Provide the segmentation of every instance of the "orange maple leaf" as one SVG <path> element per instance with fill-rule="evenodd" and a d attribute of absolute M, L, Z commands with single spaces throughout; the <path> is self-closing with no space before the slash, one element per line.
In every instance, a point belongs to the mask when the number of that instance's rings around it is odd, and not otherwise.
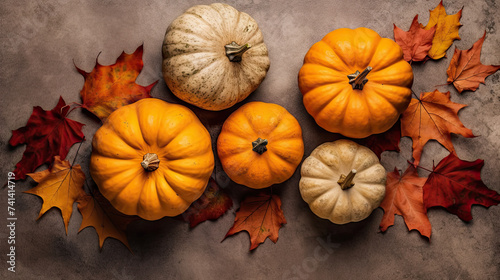
<path fill-rule="evenodd" d="M 241 231 L 246 231 L 250 234 L 251 243 L 250 250 L 255 249 L 269 237 L 275 244 L 278 239 L 278 232 L 282 225 L 287 223 L 283 213 L 279 196 L 275 195 L 271 195 L 263 193 L 258 193 L 260 195 L 248 197 L 242 202 L 239 209 L 236 214 L 235 220 L 233 225 L 224 238 L 224 239 Z"/>
<path fill-rule="evenodd" d="M 454 54 L 447 70 L 448 78 L 447 80 L 448 84 L 453 84 L 460 93 L 465 90 L 469 90 L 474 91 L 478 88 L 480 83 L 485 83 L 485 78 L 494 73 L 500 69 L 500 65 L 483 65 L 480 61 L 480 57 L 483 43 L 485 39 L 486 31 L 481 39 L 475 42 L 471 48 L 467 50 L 460 50 L 455 47 Z"/>
<path fill-rule="evenodd" d="M 423 61 L 426 57 L 432 45 L 432 41 L 436 30 L 436 26 L 434 26 L 428 30 L 421 28 L 418 22 L 418 15 L 416 15 L 413 20 L 408 32 L 404 31 L 395 25 L 394 26 L 394 36 L 396 43 L 402 47 L 403 53 L 405 61 L 409 62 L 416 61 Z"/>
<path fill-rule="evenodd" d="M 26 193 L 33 194 L 42 198 L 43 203 L 38 219 L 47 211 L 53 207 L 59 208 L 61 212 L 67 235 L 68 225 L 73 209 L 73 203 L 79 198 L 85 194 L 83 187 L 85 179 L 85 175 L 81 169 L 80 165 L 71 166 L 68 160 L 62 161 L 59 156 L 55 156 L 53 165 L 51 169 L 35 173 L 26 174 L 40 184 L 30 190 L 23 192 Z"/>
<path fill-rule="evenodd" d="M 83 102 L 82 107 L 91 112 L 102 120 L 106 119 L 112 112 L 118 108 L 135 102 L 141 99 L 151 97 L 150 93 L 151 89 L 158 81 L 155 82 L 146 87 L 136 84 L 135 81 L 142 70 L 143 66 L 142 56 L 143 54 L 143 47 L 141 44 L 132 55 L 124 52 L 119 56 L 115 64 L 104 66 L 97 62 L 92 72 L 88 73 L 75 66 L 79 73 L 83 75 L 85 79 L 84 85 L 80 93 Z"/>
<path fill-rule="evenodd" d="M 390 226 L 394 225 L 394 217 L 396 214 L 402 216 L 409 230 L 415 230 L 419 231 L 421 235 L 425 236 L 430 239 L 431 233 L 431 225 L 427 215 L 427 211 L 423 201 L 423 186 L 428 178 L 419 177 L 417 172 L 414 166 L 410 164 L 406 171 L 401 175 L 397 169 L 387 174 L 386 193 L 385 197 L 380 206 L 385 211 L 380 226 L 380 231 L 385 232 Z"/>
<path fill-rule="evenodd" d="M 96 231 L 98 235 L 100 248 L 102 249 L 104 242 L 108 237 L 116 239 L 121 242 L 131 251 L 125 231 L 129 223 L 140 218 L 133 216 L 128 216 L 121 213 L 114 209 L 108 201 L 98 192 L 95 192 L 91 195 L 86 195 L 81 197 L 78 201 L 78 209 L 82 216 L 82 221 L 79 232 L 88 227 L 93 227 Z"/>
<path fill-rule="evenodd" d="M 451 141 L 451 133 L 458 134 L 468 138 L 475 137 L 470 129 L 466 128 L 462 123 L 458 117 L 458 111 L 468 105 L 455 103 L 450 100 L 450 92 L 443 93 L 436 90 L 432 92 L 421 93 L 420 99 L 412 98 L 410 104 L 406 110 L 401 116 L 401 129 L 402 137 L 408 136 L 412 138 L 414 165 L 419 164 L 423 148 L 429 140 L 435 139 L 451 152 L 455 153 L 454 147 Z"/>
<path fill-rule="evenodd" d="M 429 57 L 435 60 L 442 58 L 446 55 L 446 51 L 452 44 L 455 39 L 460 40 L 459 32 L 458 32 L 461 25 L 459 21 L 461 17 L 462 13 L 462 8 L 456 14 L 450 15 L 447 14 L 442 2 L 442 0 L 434 10 L 430 10 L 430 16 L 428 24 L 424 28 L 425 30 L 429 30 L 435 26 L 436 26 L 435 34 L 432 42 L 432 46 L 428 53 Z"/>

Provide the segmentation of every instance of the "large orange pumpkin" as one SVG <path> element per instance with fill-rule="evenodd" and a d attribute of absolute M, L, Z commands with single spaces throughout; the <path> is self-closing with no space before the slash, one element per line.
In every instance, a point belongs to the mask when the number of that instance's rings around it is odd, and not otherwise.
<path fill-rule="evenodd" d="M 403 59 L 403 54 L 399 45 L 389 38 L 381 38 L 375 31 L 362 27 L 353 30 L 345 28 L 335 30 L 326 35 L 322 40 L 314 44 L 307 53 L 298 77 L 299 87 L 303 95 L 303 102 L 306 109 L 309 113 L 321 127 L 331 132 L 340 133 L 348 137 L 357 138 L 363 138 L 370 135 L 384 132 L 394 125 L 400 115 L 408 106 L 411 99 L 411 87 L 413 80 L 413 74 L 411 66 Z"/>
<path fill-rule="evenodd" d="M 283 182 L 292 176 L 303 157 L 304 149 L 301 127 L 296 119 L 284 108 L 276 104 L 260 102 L 251 102 L 244 105 L 230 115 L 224 123 L 217 142 L 217 151 L 223 168 L 228 177 L 237 183 L 256 189 L 260 189 Z"/>
<path fill-rule="evenodd" d="M 192 111 L 181 105 L 171 104 L 158 99 L 146 98 L 118 109 L 111 114 L 93 137 L 90 173 L 102 193 L 116 209 L 127 215 L 136 215 L 148 220 L 155 220 L 167 216 L 176 216 L 185 211 L 204 191 L 214 167 L 214 157 L 209 133 Z"/>

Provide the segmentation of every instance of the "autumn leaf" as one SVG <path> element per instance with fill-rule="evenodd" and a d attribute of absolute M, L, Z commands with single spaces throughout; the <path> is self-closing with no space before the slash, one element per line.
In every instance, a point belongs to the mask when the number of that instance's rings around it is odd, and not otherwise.
<path fill-rule="evenodd" d="M 455 154 L 451 153 L 447 157 L 440 161 L 438 165 L 434 167 L 423 188 L 423 195 L 425 207 L 428 208 L 439 206 L 446 208 L 451 213 L 456 215 L 461 219 L 465 221 L 472 221 L 471 206 L 475 204 L 487 207 L 500 204 L 500 194 L 490 189 L 482 182 L 481 175 L 481 169 L 484 165 L 484 161 L 479 159 L 473 162 L 464 161 L 459 159 Z"/>
<path fill-rule="evenodd" d="M 485 78 L 494 73 L 500 69 L 500 65 L 483 65 L 480 61 L 480 57 L 483 43 L 485 39 L 486 31 L 481 39 L 475 42 L 471 48 L 467 50 L 460 50 L 455 48 L 453 57 L 447 70 L 448 78 L 447 80 L 448 84 L 453 84 L 460 93 L 465 90 L 469 90 L 474 91 L 478 88 L 480 83 L 485 83 Z"/>
<path fill-rule="evenodd" d="M 11 146 L 26 144 L 26 148 L 24 152 L 21 160 L 17 163 L 14 171 L 16 179 L 25 179 L 27 173 L 34 172 L 36 168 L 46 163 L 51 163 L 56 155 L 63 159 L 66 157 L 69 150 L 73 144 L 80 142 L 84 140 L 84 135 L 82 131 L 83 124 L 67 118 L 70 108 L 65 102 L 61 96 L 56 106 L 51 111 L 46 111 L 38 106 L 33 107 L 33 111 L 26 125 L 16 130 L 12 131 L 12 136 L 9 142 Z"/>
<path fill-rule="evenodd" d="M 84 85 L 80 93 L 83 102 L 82 107 L 91 112 L 102 120 L 106 119 L 112 112 L 118 108 L 135 102 L 141 99 L 151 97 L 150 93 L 151 89 L 158 81 L 157 81 L 146 87 L 136 84 L 135 81 L 143 67 L 142 54 L 143 56 L 143 47 L 141 44 L 132 55 L 124 52 L 119 56 L 115 64 L 104 66 L 97 62 L 92 72 L 88 73 L 75 66 L 79 73 L 83 75 L 85 79 Z"/>
<path fill-rule="evenodd" d="M 468 105 L 455 103 L 450 100 L 450 92 L 443 93 L 436 90 L 432 92 L 421 93 L 420 99 L 412 99 L 409 106 L 401 116 L 401 131 L 403 137 L 407 136 L 412 138 L 414 165 L 419 164 L 424 145 L 431 139 L 435 139 L 451 152 L 456 152 L 451 141 L 451 133 L 458 134 L 468 138 L 475 137 L 470 129 L 466 128 L 462 123 L 458 117 L 458 111 Z"/>
<path fill-rule="evenodd" d="M 435 27 L 436 29 L 434 37 L 432 42 L 432 46 L 428 53 L 429 57 L 435 60 L 442 58 L 446 55 L 446 51 L 452 44 L 454 40 L 460 40 L 459 31 L 459 27 L 461 27 L 461 23 L 459 22 L 462 12 L 461 8 L 456 14 L 452 15 L 448 15 L 441 1 L 438 5 L 434 10 L 430 10 L 430 16 L 428 24 L 424 28 L 425 30 L 429 30 Z"/>
<path fill-rule="evenodd" d="M 420 25 L 418 22 L 418 14 L 414 18 L 412 23 L 408 32 L 404 31 L 395 25 L 394 26 L 394 36 L 395 40 L 402 48 L 405 61 L 409 62 L 416 61 L 423 61 L 426 57 L 430 49 L 431 49 L 432 43 L 436 29 L 436 26 L 432 26 L 430 29 L 426 30 L 420 27 Z"/>
<path fill-rule="evenodd" d="M 379 134 L 372 135 L 366 138 L 360 139 L 353 139 L 358 143 L 367 147 L 371 149 L 377 156 L 380 160 L 382 152 L 387 151 L 394 151 L 399 152 L 400 150 L 399 145 L 401 137 L 401 125 L 399 119 L 389 130 L 383 133 Z"/>
<path fill-rule="evenodd" d="M 233 203 L 232 199 L 230 198 L 224 190 L 220 188 L 214 179 L 210 178 L 208 185 L 205 191 L 202 196 L 189 207 L 181 216 L 184 220 L 189 222 L 191 228 L 206 220 L 213 220 L 217 219 L 225 213 L 232 207 Z"/>
<path fill-rule="evenodd" d="M 136 216 L 129 216 L 121 213 L 111 206 L 111 205 L 99 192 L 95 192 L 91 195 L 83 195 L 78 201 L 78 209 L 82 216 L 82 221 L 79 232 L 88 227 L 93 227 L 96 231 L 98 235 L 100 248 L 102 249 L 104 242 L 107 238 L 113 238 L 118 240 L 121 242 L 131 251 L 125 231 L 127 227 L 131 222 L 140 219 Z"/>
<path fill-rule="evenodd" d="M 287 223 L 281 208 L 281 201 L 279 196 L 264 193 L 260 193 L 256 196 L 252 196 L 248 197 L 241 203 L 240 208 L 236 213 L 235 222 L 224 238 L 224 239 L 241 231 L 246 231 L 249 233 L 251 242 L 250 250 L 255 249 L 269 237 L 275 244 L 278 239 L 278 232 L 282 225 Z"/>
<path fill-rule="evenodd" d="M 55 156 L 53 165 L 50 171 L 46 170 L 35 173 L 26 174 L 40 184 L 30 190 L 23 192 L 26 193 L 33 194 L 42 198 L 43 203 L 38 219 L 51 208 L 55 207 L 60 209 L 67 234 L 68 224 L 73 211 L 73 205 L 76 200 L 85 194 L 83 187 L 85 179 L 85 175 L 81 169 L 80 165 L 71 166 L 68 160 L 63 161 L 59 156 Z"/>
<path fill-rule="evenodd" d="M 418 177 L 418 174 L 414 166 L 410 164 L 406 171 L 401 176 L 398 170 L 395 168 L 394 172 L 387 173 L 386 193 L 385 197 L 380 206 L 385 211 L 380 226 L 380 231 L 385 232 L 390 226 L 394 225 L 394 217 L 396 214 L 402 216 L 409 230 L 415 230 L 419 231 L 421 235 L 430 239 L 431 233 L 431 225 L 427 215 L 427 211 L 423 202 L 423 186 L 426 182 L 426 178 Z"/>

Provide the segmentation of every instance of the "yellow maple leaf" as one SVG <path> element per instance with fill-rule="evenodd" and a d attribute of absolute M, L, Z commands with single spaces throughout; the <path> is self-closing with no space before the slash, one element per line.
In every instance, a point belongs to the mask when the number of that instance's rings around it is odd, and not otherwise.
<path fill-rule="evenodd" d="M 452 44 L 454 40 L 461 40 L 458 32 L 461 25 L 459 21 L 462 13 L 462 8 L 457 13 L 452 15 L 448 15 L 441 1 L 437 7 L 433 10 L 430 10 L 430 16 L 428 24 L 423 28 L 426 30 L 428 30 L 435 26 L 436 26 L 435 34 L 432 42 L 432 46 L 428 53 L 429 57 L 435 60 L 442 58 L 446 55 L 446 51 Z"/>
<path fill-rule="evenodd" d="M 59 208 L 64 222 L 66 233 L 67 235 L 68 225 L 73 209 L 73 203 L 79 198 L 85 194 L 83 187 L 85 179 L 85 175 L 82 171 L 80 165 L 71 166 L 69 162 L 61 160 L 59 156 L 55 156 L 54 164 L 50 170 L 26 174 L 40 184 L 30 190 L 23 192 L 26 193 L 33 194 L 42 198 L 43 204 L 39 214 L 38 219 L 50 209 L 54 207 Z"/>
<path fill-rule="evenodd" d="M 98 235 L 100 248 L 102 249 L 104 241 L 109 237 L 114 238 L 126 245 L 129 250 L 132 251 L 129 245 L 125 231 L 128 224 L 132 221 L 138 219 L 136 216 L 128 216 L 123 214 L 112 208 L 111 204 L 107 201 L 98 193 L 94 193 L 94 195 L 85 195 L 78 200 L 78 208 L 82 216 L 82 221 L 79 232 L 88 227 L 93 227 L 96 231 Z"/>

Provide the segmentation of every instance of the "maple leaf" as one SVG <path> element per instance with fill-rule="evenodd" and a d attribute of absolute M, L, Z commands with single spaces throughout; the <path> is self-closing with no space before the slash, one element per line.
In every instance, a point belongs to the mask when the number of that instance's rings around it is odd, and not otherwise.
<path fill-rule="evenodd" d="M 98 235 L 100 248 L 102 249 L 104 242 L 107 238 L 113 238 L 118 240 L 121 242 L 131 251 L 125 231 L 127 227 L 131 222 L 140 219 L 136 216 L 130 216 L 120 213 L 119 211 L 112 207 L 111 203 L 104 198 L 99 192 L 93 192 L 92 196 L 87 194 L 81 197 L 78 201 L 78 209 L 82 216 L 82 221 L 79 232 L 88 227 L 93 227 Z"/>
<path fill-rule="evenodd" d="M 427 212 L 423 202 L 423 186 L 428 178 L 419 177 L 417 172 L 414 166 L 410 164 L 406 171 L 401 176 L 398 170 L 395 168 L 394 172 L 387 173 L 386 194 L 380 206 L 385 211 L 380 224 L 380 230 L 384 232 L 394 224 L 394 217 L 396 214 L 402 216 L 409 230 L 415 230 L 419 231 L 421 235 L 430 239 L 431 233 L 431 225 L 427 215 Z"/>
<path fill-rule="evenodd" d="M 430 10 L 430 16 L 428 24 L 424 28 L 425 30 L 429 30 L 435 26 L 436 28 L 435 34 L 432 42 L 432 46 L 428 53 L 429 57 L 435 60 L 442 58 L 446 55 L 446 51 L 452 44 L 454 40 L 461 40 L 458 32 L 461 25 L 459 21 L 462 13 L 462 8 L 456 14 L 452 15 L 448 15 L 441 1 L 438 5 L 434 10 Z"/>
<path fill-rule="evenodd" d="M 136 84 L 135 81 L 143 67 L 142 55 L 144 46 L 140 45 L 133 54 L 122 53 L 118 58 L 115 64 L 104 66 L 97 62 L 92 72 L 88 73 L 75 66 L 79 73 L 83 75 L 85 79 L 84 85 L 80 93 L 83 102 L 82 107 L 91 112 L 102 120 L 106 119 L 114 110 L 121 107 L 135 102 L 141 99 L 151 97 L 150 93 L 151 89 L 158 81 L 155 82 L 146 87 Z"/>
<path fill-rule="evenodd" d="M 458 134 L 468 138 L 475 137 L 470 129 L 466 128 L 462 123 L 458 117 L 458 111 L 468 105 L 455 103 L 450 100 L 450 92 L 443 93 L 436 90 L 432 92 L 421 93 L 420 99 L 412 98 L 410 104 L 406 110 L 401 116 L 401 131 L 403 137 L 407 136 L 412 138 L 414 164 L 418 166 L 424 145 L 431 139 L 435 139 L 451 152 L 455 152 L 454 147 L 451 141 L 451 133 Z"/>
<path fill-rule="evenodd" d="M 439 206 L 446 208 L 451 213 L 456 215 L 461 219 L 465 221 L 472 221 L 471 207 L 474 203 L 488 207 L 500 204 L 500 194 L 490 189 L 482 182 L 480 173 L 485 161 L 479 159 L 473 162 L 464 161 L 459 159 L 455 154 L 451 153 L 447 157 L 441 160 L 438 165 L 434 167 L 423 188 L 423 195 L 425 207 L 428 208 Z"/>
<path fill-rule="evenodd" d="M 16 130 L 12 131 L 12 136 L 8 143 L 12 146 L 26 144 L 26 148 L 24 152 L 21 160 L 17 163 L 14 171 L 16 179 L 25 179 L 27 173 L 33 172 L 37 168 L 43 164 L 47 163 L 51 163 L 56 155 L 63 159 L 66 157 L 69 150 L 73 144 L 80 142 L 84 140 L 84 135 L 82 131 L 83 124 L 67 118 L 70 108 L 65 102 L 61 96 L 56 106 L 51 111 L 46 111 L 38 106 L 33 107 L 33 111 L 26 125 Z"/>
<path fill-rule="evenodd" d="M 426 57 L 430 49 L 431 49 L 432 43 L 436 29 L 436 25 L 427 30 L 421 28 L 418 22 L 418 15 L 416 15 L 413 20 L 409 30 L 406 32 L 401 29 L 394 24 L 394 36 L 396 43 L 402 47 L 403 53 L 405 61 L 409 62 L 416 61 L 423 61 Z"/>
<path fill-rule="evenodd" d="M 480 57 L 483 43 L 485 39 L 486 31 L 481 39 L 475 42 L 471 48 L 467 50 L 460 50 L 455 47 L 454 54 L 450 62 L 450 64 L 447 70 L 448 78 L 447 80 L 448 84 L 453 84 L 454 86 L 460 93 L 465 90 L 469 90 L 474 91 L 478 88 L 480 83 L 485 83 L 485 78 L 494 73 L 500 69 L 500 65 L 483 65 L 480 61 Z"/>
<path fill-rule="evenodd" d="M 210 178 L 208 185 L 201 197 L 190 206 L 181 216 L 184 220 L 189 222 L 191 228 L 206 220 L 213 220 L 217 219 L 225 213 L 232 207 L 233 203 L 232 199 L 219 187 L 214 179 Z"/>
<path fill-rule="evenodd" d="M 389 130 L 383 133 L 379 134 L 372 135 L 366 138 L 360 139 L 353 139 L 358 143 L 369 148 L 376 154 L 380 160 L 382 152 L 387 151 L 394 151 L 399 152 L 400 150 L 399 145 L 401 137 L 401 125 L 399 119 Z"/>
<path fill-rule="evenodd" d="M 269 237 L 275 244 L 278 239 L 278 232 L 282 225 L 287 223 L 281 208 L 281 201 L 279 196 L 264 193 L 260 193 L 256 196 L 252 196 L 248 197 L 241 203 L 240 208 L 236 213 L 235 221 L 233 225 L 227 233 L 224 239 L 241 231 L 246 231 L 249 233 L 251 242 L 250 250 L 255 249 Z"/>
<path fill-rule="evenodd" d="M 26 174 L 40 184 L 30 190 L 23 192 L 26 193 L 33 194 L 42 198 L 43 203 L 38 219 L 46 212 L 53 207 L 59 208 L 61 212 L 67 235 L 68 224 L 73 211 L 73 203 L 84 194 L 83 186 L 85 179 L 85 175 L 81 169 L 80 165 L 71 166 L 68 160 L 63 161 L 59 156 L 55 156 L 53 165 L 50 170 L 46 170 L 35 173 Z"/>

